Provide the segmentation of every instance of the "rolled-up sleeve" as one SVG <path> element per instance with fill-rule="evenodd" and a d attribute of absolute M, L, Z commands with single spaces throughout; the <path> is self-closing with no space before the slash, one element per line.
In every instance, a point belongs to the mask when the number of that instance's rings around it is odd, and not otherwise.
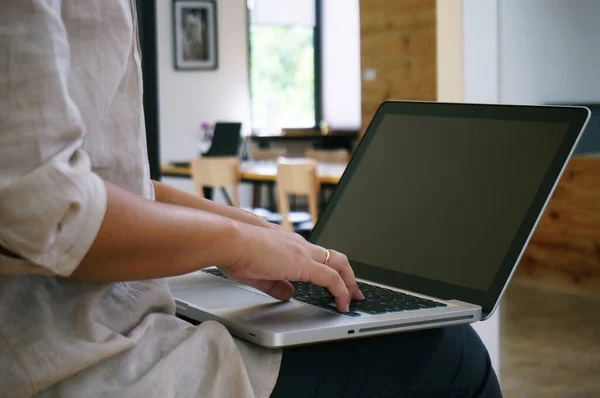
<path fill-rule="evenodd" d="M 31 273 L 68 275 L 73 272 L 94 241 L 105 214 L 106 204 L 106 191 L 104 183 L 91 169 L 90 157 L 82 148 L 84 129 L 80 114 L 70 97 L 68 83 L 70 63 L 68 37 L 60 15 L 60 1 L 40 0 L 3 0 L 0 15 L 0 245 L 26 261 L 12 262 L 0 255 L 0 274 Z"/>

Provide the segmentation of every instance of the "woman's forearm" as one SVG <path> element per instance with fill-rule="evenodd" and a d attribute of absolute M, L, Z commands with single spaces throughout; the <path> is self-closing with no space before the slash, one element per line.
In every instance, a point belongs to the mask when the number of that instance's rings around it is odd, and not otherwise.
<path fill-rule="evenodd" d="M 108 196 L 106 215 L 93 245 L 71 277 L 96 281 L 109 281 L 142 280 L 183 274 L 213 265 L 228 265 L 237 261 L 237 253 L 239 230 L 242 224 L 231 219 L 204 211 L 146 200 L 106 182 Z"/>
<path fill-rule="evenodd" d="M 209 212 L 254 225 L 266 227 L 277 227 L 270 223 L 250 212 L 217 203 L 177 189 L 168 185 L 156 181 L 152 181 L 155 191 L 155 198 L 158 202 L 177 205 Z"/>

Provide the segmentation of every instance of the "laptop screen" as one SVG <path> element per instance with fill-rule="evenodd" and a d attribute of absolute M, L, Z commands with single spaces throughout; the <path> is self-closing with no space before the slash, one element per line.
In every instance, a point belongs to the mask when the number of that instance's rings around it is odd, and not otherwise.
<path fill-rule="evenodd" d="M 525 221 L 572 126 L 571 120 L 504 119 L 480 115 L 447 115 L 397 112 L 390 112 L 380 111 L 343 178 L 323 218 L 318 224 L 311 240 L 319 245 L 345 253 L 352 263 L 357 276 L 399 287 L 422 292 L 423 285 L 432 282 L 427 293 L 438 297 L 445 291 L 447 298 L 470 298 L 479 305 L 491 288 Z M 463 296 L 461 292 L 475 292 L 480 294 Z"/>

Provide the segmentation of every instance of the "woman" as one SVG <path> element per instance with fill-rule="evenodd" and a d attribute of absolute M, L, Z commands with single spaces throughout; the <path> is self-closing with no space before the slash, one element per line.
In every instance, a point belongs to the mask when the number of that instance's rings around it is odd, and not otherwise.
<path fill-rule="evenodd" d="M 328 265 L 323 264 L 329 252 L 245 212 L 191 196 L 149 179 L 143 123 L 140 60 L 133 0 L 5 0 L 0 15 L 0 303 L 0 396 L 27 396 L 212 397 L 354 397 L 422 395 L 500 395 L 499 388 L 484 347 L 469 326 L 271 351 L 233 338 L 223 326 L 211 321 L 195 327 L 176 318 L 164 277 L 190 272 L 215 264 L 232 277 L 285 301 L 294 294 L 289 280 L 308 280 L 330 289 L 340 310 L 346 309 L 351 298 L 362 299 L 345 255 L 332 251 Z"/>

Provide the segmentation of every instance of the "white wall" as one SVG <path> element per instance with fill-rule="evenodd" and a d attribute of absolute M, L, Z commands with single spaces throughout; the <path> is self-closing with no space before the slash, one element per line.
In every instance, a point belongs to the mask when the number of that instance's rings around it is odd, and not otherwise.
<path fill-rule="evenodd" d="M 501 103 L 543 103 L 551 101 L 566 102 L 600 102 L 600 0 L 579 0 L 575 1 L 553 0 L 500 0 L 498 9 L 499 33 L 499 90 Z"/>
<path fill-rule="evenodd" d="M 463 90 L 463 101 L 485 103 L 499 103 L 498 68 L 499 49 L 498 42 L 498 0 L 464 0 L 462 12 L 463 26 L 462 34 L 463 50 L 463 68 L 462 72 Z"/>
<path fill-rule="evenodd" d="M 322 0 L 322 79 L 323 119 L 334 129 L 359 130 L 361 123 L 360 31 L 359 8 L 359 0 Z"/>
<path fill-rule="evenodd" d="M 189 159 L 196 155 L 198 139 L 199 124 L 203 122 L 228 121 L 242 121 L 248 128 L 250 117 L 247 47 L 246 0 L 221 0 L 217 1 L 219 65 L 216 71 L 176 71 L 173 66 L 173 45 L 172 0 L 157 0 L 157 23 L 159 74 L 161 150 L 162 161 Z"/>
<path fill-rule="evenodd" d="M 463 34 L 463 57 L 464 100 L 471 102 L 489 102 L 539 104 L 551 102 L 600 102 L 600 53 L 598 41 L 600 37 L 600 1 L 592 0 L 565 1 L 561 0 L 462 0 Z"/>
<path fill-rule="evenodd" d="M 214 71 L 176 71 L 173 66 L 173 17 L 171 0 L 155 0 L 157 8 L 158 63 L 159 68 L 160 140 L 161 162 L 192 159 L 198 154 L 199 126 L 203 121 L 212 123 L 216 121 L 242 121 L 245 131 L 249 130 L 250 120 L 250 101 L 248 75 L 248 44 L 246 14 L 246 0 L 221 0 L 217 1 L 218 27 L 218 45 L 219 67 Z M 191 180 L 164 178 L 166 182 L 188 191 L 192 190 Z M 244 203 L 249 195 L 241 191 L 241 199 Z M 220 196 L 214 199 L 221 201 Z"/>

